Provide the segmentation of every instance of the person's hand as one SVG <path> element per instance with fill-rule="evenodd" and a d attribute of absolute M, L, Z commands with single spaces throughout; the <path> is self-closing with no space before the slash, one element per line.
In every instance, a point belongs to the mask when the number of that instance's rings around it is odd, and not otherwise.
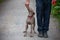
<path fill-rule="evenodd" d="M 30 1 L 28 0 L 26 0 L 26 3 L 25 4 L 26 8 L 29 8 Z"/>
<path fill-rule="evenodd" d="M 29 7 L 29 3 L 25 3 L 26 8 L 28 8 Z"/>

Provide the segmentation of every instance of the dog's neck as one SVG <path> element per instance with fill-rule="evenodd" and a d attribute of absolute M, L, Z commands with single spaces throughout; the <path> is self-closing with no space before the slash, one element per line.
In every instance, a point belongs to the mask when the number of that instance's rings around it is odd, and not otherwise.
<path fill-rule="evenodd" d="M 29 16 L 28 14 L 28 18 L 32 19 L 31 18 L 35 15 Z"/>

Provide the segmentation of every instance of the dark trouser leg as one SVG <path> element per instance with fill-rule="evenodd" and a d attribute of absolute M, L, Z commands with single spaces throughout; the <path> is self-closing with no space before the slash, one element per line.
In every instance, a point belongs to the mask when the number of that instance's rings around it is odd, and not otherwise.
<path fill-rule="evenodd" d="M 36 0 L 36 7 L 37 19 L 38 31 L 39 32 L 43 31 L 42 22 L 42 13 L 43 5 L 43 1 L 41 0 Z"/>
<path fill-rule="evenodd" d="M 38 32 L 41 32 L 41 31 L 48 31 L 49 29 L 50 12 L 51 12 L 51 0 L 36 0 L 37 25 L 38 25 Z M 42 19 L 44 19 L 42 23 Z M 42 14 L 44 14 L 42 15 Z M 44 16 L 42 17 L 42 16 Z"/>
<path fill-rule="evenodd" d="M 49 22 L 50 18 L 51 6 L 51 0 L 45 0 L 44 3 L 44 7 L 45 5 L 44 10 L 44 20 L 43 25 L 44 23 L 43 28 L 44 32 L 47 32 L 49 29 Z"/>

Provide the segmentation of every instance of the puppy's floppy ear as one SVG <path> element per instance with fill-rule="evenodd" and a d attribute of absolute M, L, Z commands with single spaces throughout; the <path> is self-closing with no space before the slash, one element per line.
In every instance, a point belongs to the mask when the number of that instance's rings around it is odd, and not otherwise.
<path fill-rule="evenodd" d="M 34 15 L 35 15 L 34 11 L 33 14 Z"/>

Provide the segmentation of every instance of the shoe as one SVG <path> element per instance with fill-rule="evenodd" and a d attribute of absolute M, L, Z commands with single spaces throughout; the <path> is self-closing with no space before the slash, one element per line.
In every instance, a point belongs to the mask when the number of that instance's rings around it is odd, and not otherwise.
<path fill-rule="evenodd" d="M 47 32 L 44 32 L 43 34 L 44 38 L 48 38 L 48 36 Z"/>
<path fill-rule="evenodd" d="M 38 37 L 43 37 L 43 32 L 39 32 Z"/>

